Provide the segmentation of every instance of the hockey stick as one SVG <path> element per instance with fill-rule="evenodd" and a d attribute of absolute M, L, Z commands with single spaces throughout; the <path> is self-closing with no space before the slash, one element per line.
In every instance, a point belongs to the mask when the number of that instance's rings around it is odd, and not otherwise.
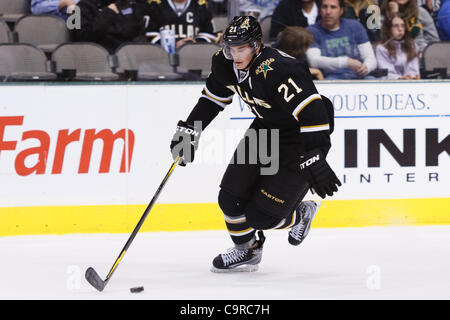
<path fill-rule="evenodd" d="M 133 241 L 144 222 L 146 218 L 151 210 L 159 195 L 176 166 L 179 162 L 181 158 L 177 157 L 170 168 L 150 202 L 144 212 L 138 223 L 131 234 L 121 252 L 114 263 L 105 280 L 102 280 L 96 271 L 91 267 L 86 270 L 85 277 L 88 282 L 95 288 L 99 291 L 103 291 L 123 257 Z"/>

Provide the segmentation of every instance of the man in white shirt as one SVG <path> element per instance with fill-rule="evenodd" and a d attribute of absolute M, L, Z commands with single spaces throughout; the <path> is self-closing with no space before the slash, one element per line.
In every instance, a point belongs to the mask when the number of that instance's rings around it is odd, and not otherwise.
<path fill-rule="evenodd" d="M 322 69 L 325 79 L 362 79 L 367 78 L 368 74 L 376 68 L 377 64 L 375 56 L 365 28 L 357 20 L 340 18 L 344 10 L 344 0 L 322 0 L 319 7 L 320 9 L 321 20 L 307 28 L 314 34 L 314 42 L 306 53 L 308 62 L 310 67 Z"/>

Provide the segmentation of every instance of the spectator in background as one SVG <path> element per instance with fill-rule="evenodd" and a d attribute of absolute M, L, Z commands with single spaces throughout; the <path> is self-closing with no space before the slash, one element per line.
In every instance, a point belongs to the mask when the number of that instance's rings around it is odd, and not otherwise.
<path fill-rule="evenodd" d="M 281 50 L 295 58 L 303 63 L 308 66 L 308 63 L 306 57 L 306 52 L 310 47 L 314 41 L 313 35 L 307 28 L 293 26 L 289 26 L 284 29 L 278 36 L 277 42 L 275 47 L 280 50 Z M 318 69 L 309 67 L 309 71 L 313 77 L 318 80 L 323 80 L 324 78 L 322 72 Z"/>
<path fill-rule="evenodd" d="M 391 19 L 385 19 L 383 23 L 381 34 L 381 43 L 376 48 L 376 56 L 379 69 L 388 69 L 388 74 L 386 78 L 395 80 L 404 79 L 420 79 L 419 61 L 417 55 L 415 43 L 409 32 L 406 32 L 406 25 L 404 20 L 398 16 L 395 16 Z"/>
<path fill-rule="evenodd" d="M 80 0 L 31 0 L 30 8 L 32 14 L 38 15 L 45 14 L 49 14 L 59 16 L 66 20 L 69 15 L 67 12 L 72 12 L 75 6 Z"/>
<path fill-rule="evenodd" d="M 449 41 L 450 39 L 450 0 L 442 0 L 442 5 L 438 13 L 436 24 L 441 40 L 445 41 Z"/>
<path fill-rule="evenodd" d="M 150 4 L 149 6 L 150 22 L 146 34 L 152 43 L 158 43 L 160 40 L 160 34 L 159 32 L 161 28 L 173 30 L 176 36 L 176 49 L 186 43 L 194 43 L 198 41 L 203 42 L 218 42 L 221 37 L 213 32 L 212 15 L 208 7 L 208 2 L 205 0 L 149 0 Z"/>
<path fill-rule="evenodd" d="M 376 68 L 376 59 L 372 47 L 365 30 L 361 23 L 355 20 L 340 18 L 344 11 L 344 0 L 322 0 L 319 7 L 320 11 L 321 20 L 307 28 L 314 34 L 314 42 L 311 47 L 306 53 L 309 65 L 312 67 L 321 69 L 326 79 L 369 79 L 368 74 Z"/>
<path fill-rule="evenodd" d="M 381 12 L 383 19 L 392 19 L 396 14 L 406 21 L 406 28 L 407 32 L 410 32 L 416 43 L 419 54 L 419 59 L 422 55 L 423 51 L 429 43 L 440 41 L 436 27 L 432 18 L 425 8 L 417 6 L 417 0 L 383 0 L 381 7 Z"/>
<path fill-rule="evenodd" d="M 240 4 L 240 11 L 243 12 L 250 12 L 254 10 L 258 10 L 260 13 L 258 18 L 261 20 L 268 16 L 271 16 L 279 2 L 279 0 L 239 0 Z M 238 14 L 241 15 L 243 14 Z"/>
<path fill-rule="evenodd" d="M 379 29 L 373 24 L 375 23 L 370 23 L 369 19 L 375 12 L 368 7 L 376 5 L 373 0 L 345 0 L 344 13 L 342 18 L 355 19 L 359 21 L 365 28 L 367 32 L 370 42 L 378 42 L 380 38 Z"/>
<path fill-rule="evenodd" d="M 288 26 L 295 26 L 306 27 L 315 23 L 316 23 L 319 17 L 319 9 L 316 0 L 281 0 L 273 13 L 271 22 L 270 39 L 276 39 L 278 34 Z"/>
<path fill-rule="evenodd" d="M 126 42 L 148 42 L 145 36 L 145 17 L 148 8 L 146 0 L 118 0 L 114 1 L 108 0 L 80 0 L 78 4 L 81 15 L 81 28 L 71 30 L 73 41 L 81 41 L 94 42 L 99 44 L 106 48 L 111 54 L 122 44 Z"/>
<path fill-rule="evenodd" d="M 417 3 L 419 7 L 423 7 L 424 8 L 429 12 L 432 17 L 435 22 L 439 11 L 441 6 L 441 2 L 445 1 L 446 0 L 440 1 L 442 0 L 417 0 Z"/>

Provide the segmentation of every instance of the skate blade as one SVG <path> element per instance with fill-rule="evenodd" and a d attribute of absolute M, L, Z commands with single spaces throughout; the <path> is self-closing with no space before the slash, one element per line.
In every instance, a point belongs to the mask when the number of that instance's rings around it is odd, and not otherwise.
<path fill-rule="evenodd" d="M 248 272 L 254 272 L 258 270 L 258 265 L 251 265 L 247 264 L 249 265 L 242 265 L 235 268 L 229 269 L 220 269 L 213 266 L 211 267 L 210 271 L 216 273 L 229 273 Z"/>

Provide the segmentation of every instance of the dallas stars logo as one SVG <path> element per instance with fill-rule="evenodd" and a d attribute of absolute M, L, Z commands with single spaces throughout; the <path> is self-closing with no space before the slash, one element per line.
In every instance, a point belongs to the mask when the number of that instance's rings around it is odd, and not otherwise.
<path fill-rule="evenodd" d="M 241 24 L 240 28 L 246 29 L 246 30 L 250 27 L 249 22 L 249 18 L 246 18 L 242 24 Z"/>
<path fill-rule="evenodd" d="M 257 68 L 255 73 L 256 73 L 257 76 L 259 73 L 263 73 L 265 80 L 266 78 L 268 70 L 269 71 L 273 70 L 273 68 L 269 65 L 275 60 L 273 57 L 262 62 Z"/>

